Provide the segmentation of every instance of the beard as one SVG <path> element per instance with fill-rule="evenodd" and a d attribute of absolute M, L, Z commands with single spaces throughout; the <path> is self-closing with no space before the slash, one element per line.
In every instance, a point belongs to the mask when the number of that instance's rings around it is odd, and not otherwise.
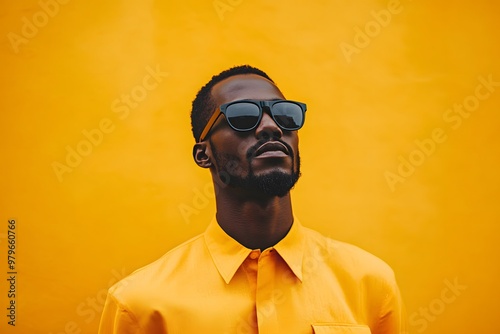
<path fill-rule="evenodd" d="M 283 197 L 293 188 L 300 177 L 300 156 L 297 150 L 296 170 L 294 170 L 295 162 L 295 158 L 292 154 L 292 166 L 289 173 L 277 169 L 260 175 L 255 175 L 251 163 L 256 148 L 266 141 L 260 143 L 249 149 L 246 155 L 248 166 L 248 175 L 241 177 L 241 164 L 244 163 L 239 157 L 231 154 L 219 153 L 211 141 L 212 151 L 214 155 L 217 172 L 220 181 L 226 186 L 238 188 L 253 192 L 257 192 L 272 197 Z M 289 152 L 293 152 L 292 148 L 287 144 L 280 140 L 284 145 L 288 148 Z"/>

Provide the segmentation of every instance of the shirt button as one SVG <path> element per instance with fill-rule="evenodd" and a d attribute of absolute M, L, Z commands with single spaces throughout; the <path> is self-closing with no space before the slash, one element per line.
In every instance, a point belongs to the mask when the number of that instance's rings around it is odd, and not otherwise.
<path fill-rule="evenodd" d="M 258 258 L 260 254 L 259 255 L 259 251 L 255 250 L 256 251 L 252 251 L 250 254 L 250 258 L 252 259 L 256 259 Z"/>

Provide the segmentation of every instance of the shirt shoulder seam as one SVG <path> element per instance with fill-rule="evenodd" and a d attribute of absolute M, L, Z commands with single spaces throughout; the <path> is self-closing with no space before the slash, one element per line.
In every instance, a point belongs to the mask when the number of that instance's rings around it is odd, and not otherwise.
<path fill-rule="evenodd" d="M 115 304 L 116 302 L 117 307 L 122 311 L 126 312 L 133 322 L 138 329 L 142 330 L 142 327 L 141 327 L 137 318 L 133 312 L 130 308 L 126 303 L 119 300 L 118 299 L 113 293 L 108 293 L 108 297 L 112 299 Z"/>

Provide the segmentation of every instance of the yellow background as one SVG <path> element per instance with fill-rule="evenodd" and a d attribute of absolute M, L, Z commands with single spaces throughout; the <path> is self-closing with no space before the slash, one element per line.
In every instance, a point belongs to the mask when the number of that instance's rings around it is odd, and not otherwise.
<path fill-rule="evenodd" d="M 0 4 L 1 117 L 0 250 L 0 332 L 5 333 L 96 333 L 106 289 L 118 279 L 157 258 L 177 244 L 203 231 L 215 212 L 208 171 L 196 167 L 191 158 L 190 105 L 197 91 L 212 75 L 234 65 L 248 63 L 266 70 L 288 98 L 308 103 L 306 126 L 300 131 L 303 176 L 293 192 L 294 212 L 303 224 L 332 237 L 356 244 L 379 256 L 394 268 L 405 300 L 412 333 L 500 333 L 498 319 L 500 244 L 499 173 L 500 87 L 496 87 L 460 124 L 443 119 L 455 104 L 472 103 L 480 77 L 500 82 L 499 4 L 488 0 L 441 3 L 428 0 L 400 0 L 396 13 L 387 12 L 392 5 L 385 1 L 302 1 L 220 0 L 217 11 L 212 1 L 129 1 L 25 0 Z M 15 218 L 17 226 L 17 327 L 7 326 L 7 220 Z M 66 164 L 68 147 L 86 149 L 84 132 L 97 129 L 106 118 L 111 127 L 72 170 L 56 176 L 54 162 Z M 155 87 L 127 114 L 115 112 L 122 95 L 139 94 L 150 69 L 162 72 Z M 386 179 L 386 172 L 396 173 L 401 160 L 412 157 L 420 165 L 391 188 Z M 420 161 L 416 141 L 428 141 L 436 127 L 444 132 L 440 142 Z M 447 286 L 456 282 L 462 287 L 453 295 Z M 357 51 L 349 55 L 341 50 L 348 44 Z M 363 40 L 359 32 L 367 29 L 370 35 Z M 443 290 L 454 302 L 443 302 Z M 420 314 L 430 308 L 429 319 Z"/>

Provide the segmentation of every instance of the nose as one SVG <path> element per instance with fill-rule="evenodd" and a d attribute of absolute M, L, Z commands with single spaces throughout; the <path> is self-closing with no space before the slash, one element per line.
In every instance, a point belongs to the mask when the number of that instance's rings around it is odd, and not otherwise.
<path fill-rule="evenodd" d="M 281 138 L 283 135 L 283 131 L 276 123 L 273 119 L 267 112 L 263 112 L 263 115 L 261 120 L 255 131 L 255 134 L 258 139 L 266 138 Z"/>

